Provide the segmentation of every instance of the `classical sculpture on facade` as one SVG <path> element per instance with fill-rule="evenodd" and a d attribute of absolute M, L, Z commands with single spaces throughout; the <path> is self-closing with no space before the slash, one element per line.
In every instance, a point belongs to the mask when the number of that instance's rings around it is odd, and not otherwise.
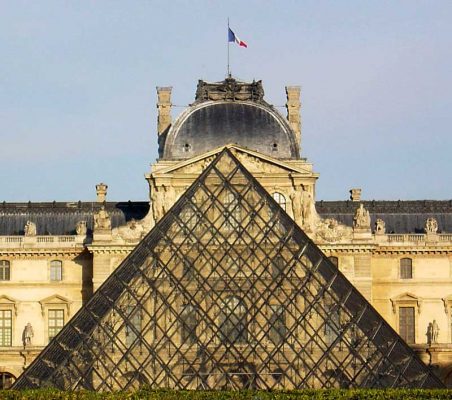
<path fill-rule="evenodd" d="M 297 186 L 294 191 L 290 196 L 291 201 L 294 220 L 299 226 L 302 226 L 304 221 L 303 218 L 303 190 L 301 186 Z"/>
<path fill-rule="evenodd" d="M 36 224 L 28 220 L 24 228 L 24 232 L 25 236 L 36 236 L 37 234 L 37 229 Z"/>
<path fill-rule="evenodd" d="M 425 225 L 425 229 L 426 233 L 431 234 L 436 234 L 438 230 L 438 224 L 436 219 L 434 218 L 428 218 L 426 221 Z"/>
<path fill-rule="evenodd" d="M 86 221 L 79 221 L 76 225 L 76 234 L 81 236 L 85 236 L 87 233 L 87 225 Z"/>
<path fill-rule="evenodd" d="M 375 223 L 375 230 L 376 234 L 380 234 L 382 235 L 386 233 L 386 229 L 384 220 L 378 218 Z"/>
<path fill-rule="evenodd" d="M 135 219 L 131 219 L 126 225 L 113 229 L 112 234 L 114 236 L 118 236 L 124 239 L 132 240 L 136 240 L 140 239 L 144 236 L 147 231 L 144 226 L 146 221 L 142 220 L 143 221 L 136 221 Z"/>
<path fill-rule="evenodd" d="M 111 220 L 109 215 L 107 211 L 106 210 L 104 205 L 102 205 L 100 209 L 97 213 L 94 214 L 94 228 L 96 229 L 103 230 L 101 229 L 107 230 L 111 229 Z"/>
<path fill-rule="evenodd" d="M 159 221 L 163 216 L 165 212 L 165 197 L 164 186 L 157 187 L 155 184 L 151 196 L 153 216 L 155 221 Z"/>
<path fill-rule="evenodd" d="M 432 337 L 431 335 L 432 343 L 434 344 L 438 343 L 439 327 L 436 321 L 437 320 L 433 320 L 432 325 Z"/>
<path fill-rule="evenodd" d="M 31 323 L 27 323 L 27 324 L 24 328 L 22 335 L 22 340 L 24 348 L 25 347 L 29 345 L 31 345 L 33 336 L 34 336 L 34 332 Z"/>
<path fill-rule="evenodd" d="M 365 209 L 362 203 L 361 203 L 359 208 L 356 211 L 353 221 L 353 227 L 356 229 L 370 229 L 371 220 L 369 211 Z"/>

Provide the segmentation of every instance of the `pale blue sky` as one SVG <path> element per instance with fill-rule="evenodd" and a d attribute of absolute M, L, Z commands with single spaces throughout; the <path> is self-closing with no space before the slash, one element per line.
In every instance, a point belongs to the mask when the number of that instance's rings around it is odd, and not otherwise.
<path fill-rule="evenodd" d="M 452 199 L 452 184 L 452 1 L 137 1 L 38 1 L 0 0 L 0 201 L 70 201 L 95 199 L 95 183 L 103 181 L 109 184 L 109 200 L 147 200 L 148 193 L 144 175 L 157 157 L 155 86 L 173 86 L 173 104 L 186 105 L 193 101 L 197 80 L 221 81 L 226 75 L 227 16 L 235 33 L 248 44 L 248 49 L 231 47 L 232 75 L 243 80 L 263 79 L 267 102 L 279 106 L 285 103 L 284 85 L 302 85 L 303 148 L 302 155 L 314 163 L 314 169 L 321 174 L 317 187 L 317 199 L 347 199 L 350 187 L 362 187 L 364 199 Z M 183 110 L 176 107 L 173 116 Z"/>

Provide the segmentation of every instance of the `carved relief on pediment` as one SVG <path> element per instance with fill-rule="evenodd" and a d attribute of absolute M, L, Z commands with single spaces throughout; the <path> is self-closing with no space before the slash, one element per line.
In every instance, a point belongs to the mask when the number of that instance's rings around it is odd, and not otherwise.
<path fill-rule="evenodd" d="M 215 156 L 210 156 L 212 157 L 207 157 L 198 161 L 182 167 L 176 170 L 178 173 L 189 174 L 196 173 L 194 174 L 199 174 L 204 171 L 205 168 L 213 161 L 214 157 Z"/>
<path fill-rule="evenodd" d="M 352 239 L 352 228 L 341 224 L 334 218 L 326 218 L 319 221 L 316 227 L 316 234 L 319 238 L 324 240 L 328 242 L 337 242 L 348 239 Z"/>
<path fill-rule="evenodd" d="M 286 172 L 288 171 L 280 167 L 265 160 L 253 156 L 249 154 L 240 152 L 236 152 L 235 155 L 239 160 L 250 172 L 255 173 L 265 172 L 266 173 L 275 173 Z"/>

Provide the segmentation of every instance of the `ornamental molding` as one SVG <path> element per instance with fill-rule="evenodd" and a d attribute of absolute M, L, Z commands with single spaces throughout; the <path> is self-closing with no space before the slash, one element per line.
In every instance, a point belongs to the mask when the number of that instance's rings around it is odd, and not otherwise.
<path fill-rule="evenodd" d="M 443 298 L 442 299 L 444 307 L 445 314 L 449 316 L 451 307 L 452 307 L 452 294 Z"/>
<path fill-rule="evenodd" d="M 4 307 L 11 308 L 14 310 L 15 317 L 16 316 L 18 315 L 17 308 L 19 301 L 11 297 L 5 295 L 1 295 L 0 298 L 0 307 Z"/>
<path fill-rule="evenodd" d="M 397 308 L 398 306 L 409 305 L 414 305 L 417 309 L 418 314 L 422 313 L 421 312 L 423 300 L 422 298 L 415 295 L 409 292 L 404 293 L 390 299 L 392 306 L 393 313 L 396 314 Z"/>
<path fill-rule="evenodd" d="M 45 311 L 48 307 L 53 306 L 57 306 L 64 307 L 64 308 L 66 312 L 66 316 L 69 317 L 70 313 L 70 307 L 72 303 L 70 300 L 60 295 L 57 294 L 50 296 L 43 299 L 39 301 L 41 308 L 41 312 L 43 317 L 45 315 Z"/>

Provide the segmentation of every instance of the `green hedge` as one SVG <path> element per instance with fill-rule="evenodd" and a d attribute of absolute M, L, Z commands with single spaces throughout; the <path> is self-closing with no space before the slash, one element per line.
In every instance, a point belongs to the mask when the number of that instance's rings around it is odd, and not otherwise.
<path fill-rule="evenodd" d="M 272 399 L 281 400 L 290 400 L 294 399 L 301 400 L 380 400 L 387 399 L 402 400 L 443 399 L 452 400 L 452 390 L 394 389 L 385 390 L 369 389 L 335 390 L 311 390 L 266 392 L 262 391 L 188 391 L 140 390 L 135 392 L 99 393 L 82 391 L 78 392 L 66 392 L 49 389 L 40 389 L 38 390 L 16 391 L 0 391 L 0 400 L 46 400 L 50 399 L 61 400 L 118 400 L 122 399 L 139 400 L 177 400 L 181 399 L 192 400 L 268 400 Z"/>

